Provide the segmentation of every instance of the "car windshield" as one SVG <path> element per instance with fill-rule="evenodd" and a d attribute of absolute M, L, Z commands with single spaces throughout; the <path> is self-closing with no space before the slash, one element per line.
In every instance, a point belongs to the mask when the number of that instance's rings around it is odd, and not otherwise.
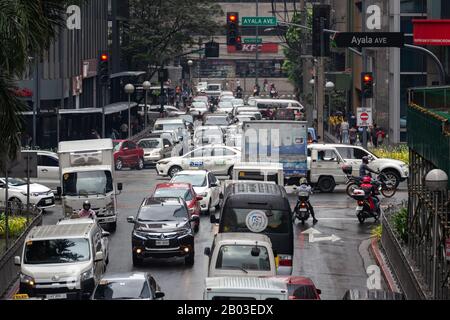
<path fill-rule="evenodd" d="M 113 182 L 111 172 L 106 170 L 104 171 L 91 171 L 81 172 L 65 173 L 63 176 L 63 194 L 68 196 L 87 195 L 92 195 L 105 194 L 109 193 L 113 191 Z"/>
<path fill-rule="evenodd" d="M 22 186 L 27 184 L 26 181 L 18 178 L 8 178 L 8 185 L 14 187 Z M 5 182 L 5 181 L 4 177 L 2 180 L 4 180 L 1 182 Z"/>
<path fill-rule="evenodd" d="M 206 179 L 206 175 L 197 174 L 193 175 L 182 174 L 178 174 L 173 177 L 171 181 L 173 183 L 189 183 L 194 187 L 205 187 L 206 185 L 207 180 Z"/>
<path fill-rule="evenodd" d="M 179 197 L 185 200 L 188 198 L 189 190 L 185 189 L 175 188 L 159 188 L 155 190 L 154 197 L 164 198 L 171 197 Z"/>
<path fill-rule="evenodd" d="M 188 213 L 185 207 L 181 205 L 166 204 L 162 205 L 157 205 L 145 207 L 142 207 L 139 213 L 138 218 L 139 221 L 169 221 L 176 220 L 180 218 L 188 218 Z"/>
<path fill-rule="evenodd" d="M 25 244 L 24 263 L 33 265 L 42 264 L 57 264 L 79 262 L 89 261 L 90 257 L 90 247 L 88 239 L 78 238 L 73 239 L 68 239 L 36 240 L 38 241 L 31 240 L 26 242 Z"/>
<path fill-rule="evenodd" d="M 257 271 L 271 271 L 270 264 L 269 253 L 266 247 L 259 246 L 258 248 L 260 252 L 258 256 L 252 256 L 252 249 L 256 249 L 254 245 L 224 245 L 220 247 L 220 249 L 217 258 L 216 265 L 216 269 L 227 269 L 234 270 L 239 269 Z"/>
<path fill-rule="evenodd" d="M 206 124 L 223 125 L 227 125 L 229 124 L 227 118 L 228 117 L 208 117 L 206 120 Z"/>
<path fill-rule="evenodd" d="M 256 209 L 245 208 L 245 209 L 227 207 L 222 214 L 223 232 L 249 232 L 249 230 L 246 223 L 246 219 L 249 213 Z M 258 211 L 264 212 L 268 218 L 268 225 L 263 234 L 273 234 L 271 233 L 280 234 L 284 234 L 289 232 L 290 220 L 290 213 L 287 211 L 276 210 L 258 209 Z"/>
<path fill-rule="evenodd" d="M 221 130 L 217 129 L 207 129 L 205 130 L 201 130 L 196 132 L 195 135 L 196 138 L 204 137 L 215 136 L 222 136 L 223 134 L 223 132 Z"/>
<path fill-rule="evenodd" d="M 161 148 L 162 146 L 162 140 L 160 139 L 150 139 L 148 140 L 144 140 L 139 142 L 139 144 L 138 144 L 140 148 L 148 149 Z"/>
<path fill-rule="evenodd" d="M 152 297 L 149 286 L 145 280 L 129 279 L 120 279 L 122 280 L 106 281 L 102 280 L 95 290 L 94 297 L 95 300 L 112 300 L 116 299 L 120 300 L 129 299 L 152 299 Z"/>
<path fill-rule="evenodd" d="M 200 102 L 201 101 L 197 102 L 193 102 L 192 105 L 193 108 L 201 108 L 206 109 L 207 107 L 206 103 L 204 102 Z"/>

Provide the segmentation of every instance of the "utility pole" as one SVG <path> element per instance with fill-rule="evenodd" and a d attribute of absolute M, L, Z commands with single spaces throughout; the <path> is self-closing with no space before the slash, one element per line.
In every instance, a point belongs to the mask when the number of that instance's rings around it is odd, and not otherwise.
<path fill-rule="evenodd" d="M 362 31 L 365 32 L 366 30 L 366 23 L 365 19 L 367 10 L 366 5 L 367 5 L 365 0 L 362 0 Z M 364 46 L 362 49 L 362 56 L 363 72 L 367 72 L 368 65 L 366 48 L 365 50 Z M 363 148 L 367 149 L 368 144 L 367 133 L 368 129 L 365 125 L 363 128 Z M 366 102 L 367 102 L 365 97 L 363 88 L 361 88 L 361 108 L 366 108 Z"/>
<path fill-rule="evenodd" d="M 317 57 L 318 62 L 317 63 L 317 81 L 315 85 L 317 92 L 317 121 L 318 139 L 319 143 L 324 143 L 324 129 L 323 120 L 324 106 L 325 94 L 324 90 L 325 82 L 324 59 L 323 55 L 325 51 L 324 44 L 324 32 L 322 31 L 320 36 L 321 56 Z M 325 22 L 323 16 L 320 19 L 321 30 L 325 29 Z"/>
<path fill-rule="evenodd" d="M 259 48 L 258 40 L 257 40 L 259 35 L 259 28 L 260 27 L 256 26 L 256 42 L 257 42 L 256 47 L 256 51 L 255 70 L 255 85 L 257 85 L 258 87 L 259 81 Z M 259 0 L 256 0 L 256 17 L 260 16 L 259 15 Z"/>

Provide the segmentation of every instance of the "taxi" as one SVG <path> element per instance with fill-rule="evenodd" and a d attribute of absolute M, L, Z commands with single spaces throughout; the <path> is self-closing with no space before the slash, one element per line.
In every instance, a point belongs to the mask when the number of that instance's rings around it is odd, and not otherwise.
<path fill-rule="evenodd" d="M 207 145 L 198 148 L 180 157 L 173 157 L 164 159 L 157 162 L 156 166 L 157 174 L 161 176 L 168 176 L 172 178 L 175 174 L 183 170 L 191 170 L 196 169 L 207 170 L 215 175 L 227 175 L 231 177 L 234 164 L 241 160 L 241 152 L 237 149 L 233 147 L 221 145 Z"/>

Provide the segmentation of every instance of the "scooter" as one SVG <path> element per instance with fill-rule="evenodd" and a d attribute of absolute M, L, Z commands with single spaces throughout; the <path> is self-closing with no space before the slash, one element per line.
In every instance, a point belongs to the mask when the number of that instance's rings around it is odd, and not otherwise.
<path fill-rule="evenodd" d="M 297 219 L 301 221 L 303 225 L 304 225 L 306 221 L 310 218 L 312 206 L 310 202 L 309 203 L 310 192 L 299 191 L 298 194 L 298 198 L 297 203 L 294 210 L 293 222 L 294 224 Z M 294 188 L 295 191 L 298 188 Z"/>
<path fill-rule="evenodd" d="M 381 215 L 380 201 L 377 195 L 381 190 L 381 185 L 369 183 L 364 183 L 360 185 L 361 189 L 355 189 L 351 197 L 357 201 L 356 214 L 359 221 L 362 225 L 366 219 L 373 218 L 378 221 Z"/>

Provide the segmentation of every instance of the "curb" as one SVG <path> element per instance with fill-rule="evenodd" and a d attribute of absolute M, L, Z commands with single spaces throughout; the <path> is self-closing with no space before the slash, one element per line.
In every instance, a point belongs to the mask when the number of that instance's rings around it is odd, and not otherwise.
<path fill-rule="evenodd" d="M 390 272 L 381 255 L 381 253 L 376 238 L 373 238 L 371 242 L 370 249 L 371 252 L 374 256 L 377 264 L 381 269 L 384 278 L 391 292 L 398 292 L 397 287 L 393 278 Z"/>

